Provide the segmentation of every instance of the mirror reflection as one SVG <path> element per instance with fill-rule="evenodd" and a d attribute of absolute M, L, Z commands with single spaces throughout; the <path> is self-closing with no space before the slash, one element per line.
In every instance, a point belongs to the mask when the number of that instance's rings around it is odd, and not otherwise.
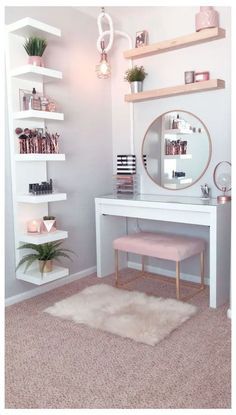
<path fill-rule="evenodd" d="M 158 117 L 149 127 L 144 138 L 142 148 L 142 154 L 144 166 L 151 179 L 158 185 L 167 189 L 174 190 L 182 189 L 190 186 L 197 182 L 204 173 L 208 167 L 211 155 L 211 140 L 207 128 L 199 118 L 189 112 L 176 110 L 165 113 Z"/>

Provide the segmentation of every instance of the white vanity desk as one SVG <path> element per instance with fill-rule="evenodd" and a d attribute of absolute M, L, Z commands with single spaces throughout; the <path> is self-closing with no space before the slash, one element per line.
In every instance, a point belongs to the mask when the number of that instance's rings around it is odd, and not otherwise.
<path fill-rule="evenodd" d="M 206 226 L 209 228 L 210 242 L 209 252 L 210 276 L 209 274 L 210 290 L 209 306 L 215 308 L 229 301 L 230 273 L 230 215 L 231 203 L 218 204 L 216 198 L 208 201 L 203 201 L 198 197 L 164 196 L 140 194 L 133 196 L 116 196 L 112 195 L 95 198 L 96 212 L 96 232 L 97 254 L 97 273 L 98 277 L 104 277 L 114 272 L 114 255 L 112 245 L 112 240 L 127 233 L 127 227 L 126 218 L 136 218 L 190 224 Z M 122 268 L 128 265 L 123 258 Z"/>

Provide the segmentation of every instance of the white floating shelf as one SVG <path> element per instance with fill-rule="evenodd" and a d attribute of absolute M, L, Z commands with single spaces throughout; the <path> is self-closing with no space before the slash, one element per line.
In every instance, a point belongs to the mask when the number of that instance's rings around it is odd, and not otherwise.
<path fill-rule="evenodd" d="M 192 154 L 184 154 L 180 155 L 165 155 L 164 158 L 167 159 L 192 159 Z"/>
<path fill-rule="evenodd" d="M 165 130 L 164 133 L 167 134 L 193 134 L 193 131 L 189 129 L 167 129 L 169 130 Z"/>
<path fill-rule="evenodd" d="M 13 113 L 13 118 L 16 119 L 33 119 L 31 120 L 38 119 L 45 119 L 60 120 L 64 120 L 64 114 L 62 113 L 52 112 L 46 111 L 28 110 L 26 111 L 21 111 Z"/>
<path fill-rule="evenodd" d="M 42 37 L 47 37 L 47 39 L 52 36 L 60 37 L 61 35 L 61 30 L 57 28 L 44 23 L 32 18 L 26 17 L 14 23 L 8 25 L 7 28 L 8 32 L 11 33 L 24 37 L 37 36 Z"/>
<path fill-rule="evenodd" d="M 38 245 L 46 243 L 60 240 L 68 238 L 68 231 L 57 230 L 56 231 L 47 233 L 35 234 L 25 233 L 20 235 L 19 237 L 19 241 L 26 243 L 32 243 Z"/>
<path fill-rule="evenodd" d="M 62 79 L 62 72 L 55 70 L 43 67 L 32 65 L 23 65 L 25 66 L 18 67 L 11 71 L 11 77 L 16 77 L 20 79 L 31 81 L 40 82 L 51 82 L 55 80 L 59 80 Z"/>
<path fill-rule="evenodd" d="M 36 153 L 32 154 L 16 154 L 15 156 L 15 160 L 24 162 L 27 161 L 31 162 L 34 161 L 64 161 L 65 159 L 65 154 L 41 154 Z"/>
<path fill-rule="evenodd" d="M 16 276 L 17 279 L 23 280 L 30 283 L 38 285 L 42 285 L 48 283 L 66 276 L 69 275 L 69 269 L 67 268 L 56 266 L 54 264 L 54 266 L 53 270 L 49 273 L 45 273 L 41 274 L 38 268 L 25 272 L 20 270 L 17 271 Z"/>
<path fill-rule="evenodd" d="M 30 195 L 28 194 L 24 195 L 20 195 L 16 196 L 16 200 L 17 202 L 26 203 L 33 203 L 31 204 L 44 203 L 53 202 L 66 200 L 68 198 L 67 197 L 66 193 L 52 193 L 54 194 L 38 195 Z"/>

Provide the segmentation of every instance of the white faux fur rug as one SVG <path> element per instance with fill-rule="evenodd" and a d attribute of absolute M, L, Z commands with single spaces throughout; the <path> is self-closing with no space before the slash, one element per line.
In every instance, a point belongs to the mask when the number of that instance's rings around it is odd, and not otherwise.
<path fill-rule="evenodd" d="M 159 342 L 175 329 L 197 312 L 197 310 L 195 306 L 172 299 L 159 298 L 135 291 L 128 291 L 120 289 L 104 284 L 97 284 L 89 287 L 74 295 L 56 303 L 51 307 L 43 310 L 51 315 L 72 320 L 77 323 L 82 323 L 94 328 L 101 329 L 105 331 L 143 343 L 153 346 Z"/>

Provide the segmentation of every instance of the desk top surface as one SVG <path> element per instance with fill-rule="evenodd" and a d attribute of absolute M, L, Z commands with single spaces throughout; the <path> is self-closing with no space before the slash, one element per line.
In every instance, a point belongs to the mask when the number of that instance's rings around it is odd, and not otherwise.
<path fill-rule="evenodd" d="M 206 200 L 199 198 L 201 197 L 178 196 L 169 196 L 149 194 L 126 195 L 125 194 L 119 195 L 114 195 L 110 194 L 112 195 L 107 195 L 98 197 L 98 199 L 102 199 L 121 200 L 135 201 L 152 202 L 168 203 L 181 204 L 185 204 L 205 206 L 215 206 L 219 205 L 216 198 L 204 199 Z"/>

